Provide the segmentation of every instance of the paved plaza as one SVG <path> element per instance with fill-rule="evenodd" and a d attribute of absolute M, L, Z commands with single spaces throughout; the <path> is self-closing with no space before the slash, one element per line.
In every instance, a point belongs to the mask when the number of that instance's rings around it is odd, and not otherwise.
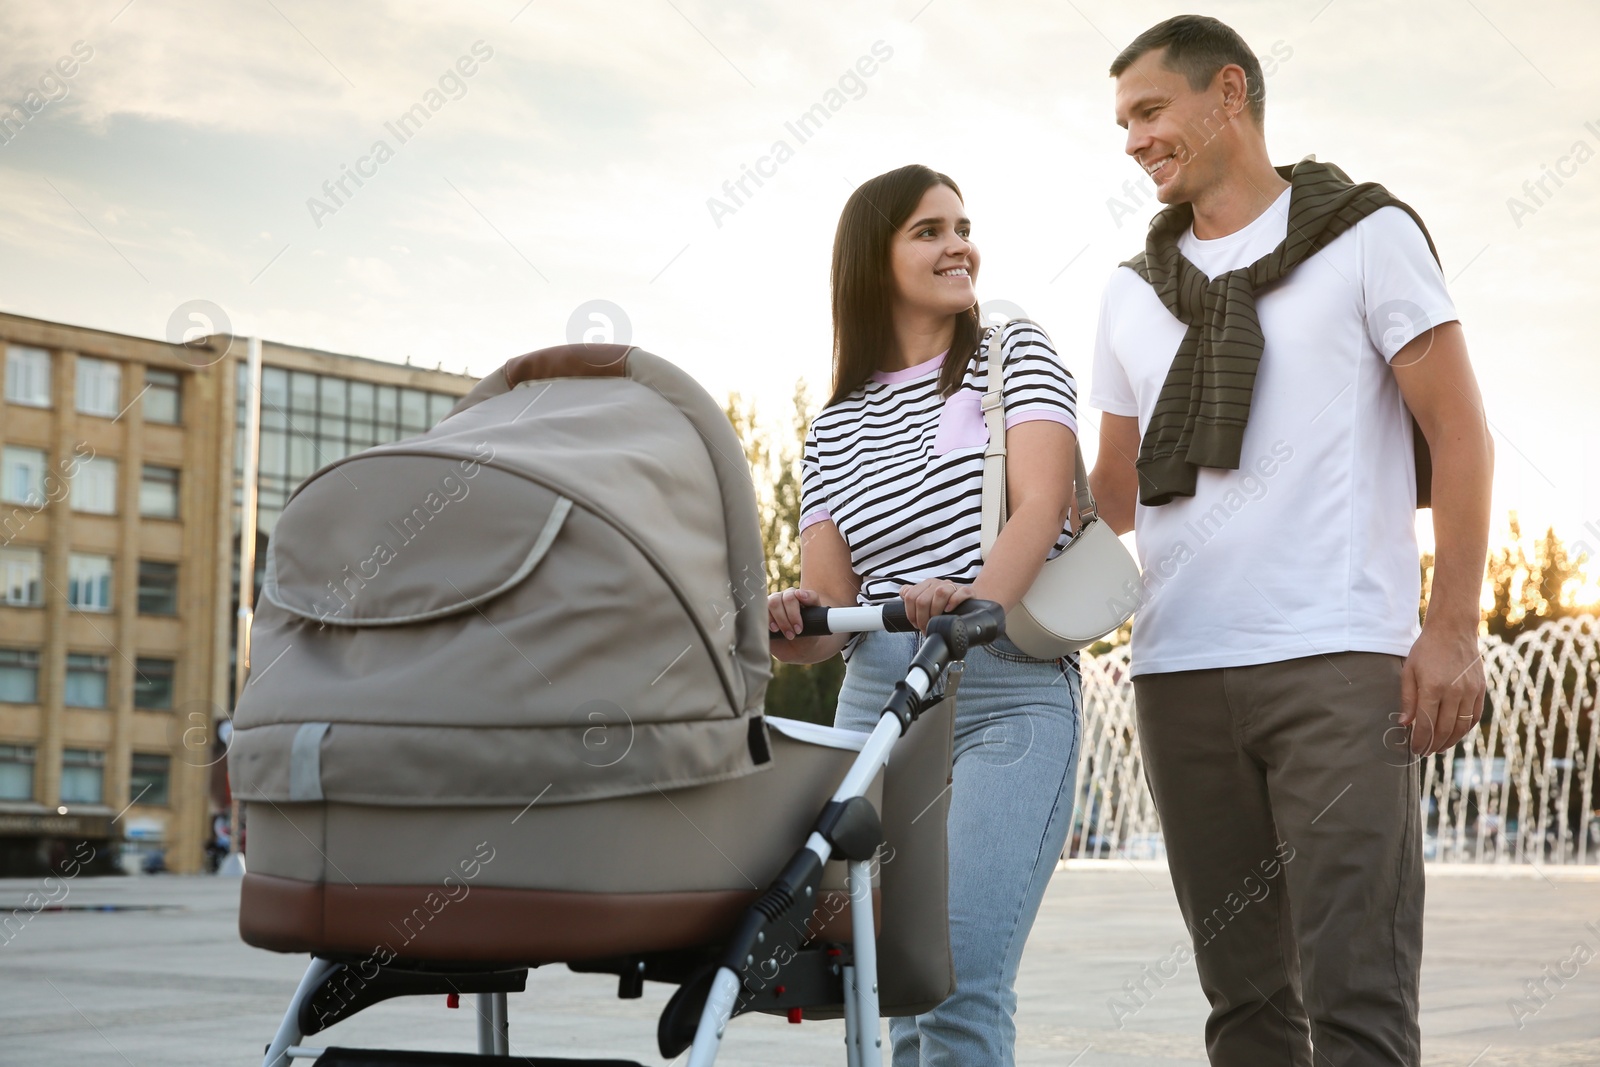
<path fill-rule="evenodd" d="M 60 907 L 8 925 L 0 952 L 0 1064 L 56 1067 L 256 1064 L 304 965 L 304 959 L 251 949 L 236 934 L 237 883 L 215 878 L 152 877 L 74 880 Z M 1423 985 L 1424 1062 L 1431 1067 L 1547 1067 L 1600 1064 L 1600 881 L 1523 872 L 1507 877 L 1430 872 Z M 1025 958 L 1020 984 L 1018 1063 L 1054 1067 L 1174 1067 L 1205 1064 L 1201 1033 L 1206 1008 L 1191 967 L 1170 963 L 1185 937 L 1165 871 L 1157 864 L 1073 866 L 1056 874 Z M 654 1026 L 668 988 L 651 985 L 642 1001 L 617 1001 L 614 981 L 554 967 L 531 973 L 528 992 L 510 997 L 512 1053 L 578 1056 L 612 1054 L 654 1063 Z M 470 997 L 455 1011 L 431 996 L 388 1002 L 360 1014 L 306 1043 L 472 1051 L 476 1032 Z M 721 1062 L 744 1067 L 842 1063 L 842 1024 L 742 1017 L 731 1026 Z M 0 917 L 19 907 L 38 882 L 0 880 Z M 1543 983 L 1535 999 L 1524 984 L 1531 978 Z M 1135 998 L 1123 986 L 1131 981 L 1144 989 Z"/>

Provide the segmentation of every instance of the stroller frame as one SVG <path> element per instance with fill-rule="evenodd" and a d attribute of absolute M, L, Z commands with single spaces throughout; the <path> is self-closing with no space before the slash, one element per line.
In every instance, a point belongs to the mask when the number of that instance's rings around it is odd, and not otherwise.
<path fill-rule="evenodd" d="M 617 973 L 620 997 L 637 997 L 646 977 L 680 984 L 661 1015 L 657 1037 L 662 1055 L 673 1059 L 688 1049 L 687 1067 L 712 1067 L 731 1018 L 751 1010 L 843 1007 L 848 1067 L 882 1066 L 875 921 L 871 904 L 873 863 L 884 836 L 878 814 L 866 794 L 899 740 L 923 711 L 943 699 L 946 670 L 964 658 L 968 647 L 991 643 L 1004 629 L 1003 611 L 990 601 L 971 600 L 930 622 L 907 673 L 884 704 L 879 720 L 799 850 L 752 906 L 711 965 L 690 952 L 571 964 L 573 970 Z M 509 1056 L 507 993 L 524 989 L 528 965 L 508 964 L 504 968 L 378 967 L 352 1002 L 341 999 L 335 1012 L 316 1010 L 317 998 L 349 964 L 314 955 L 265 1053 L 262 1067 L 289 1067 L 293 1060 L 313 1059 L 327 1067 L 346 1065 L 519 1063 L 542 1067 L 585 1063 L 595 1067 L 640 1067 L 630 1061 Z M 400 995 L 476 994 L 479 1054 L 384 1051 L 301 1046 L 304 1037 L 373 1003 Z M 853 940 L 849 946 L 803 944 L 804 916 L 813 909 L 825 862 L 837 858 L 846 860 Z M 882 629 L 909 630 L 901 604 L 885 608 L 803 609 L 803 635 Z M 755 994 L 768 992 L 758 1007 Z"/>

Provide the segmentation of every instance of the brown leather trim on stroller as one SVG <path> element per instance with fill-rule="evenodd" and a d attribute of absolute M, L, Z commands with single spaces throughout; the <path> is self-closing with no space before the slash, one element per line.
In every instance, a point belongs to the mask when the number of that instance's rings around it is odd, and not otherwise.
<path fill-rule="evenodd" d="M 511 359 L 504 365 L 503 373 L 509 389 L 524 381 L 574 377 L 627 377 L 627 355 L 633 345 L 577 343 L 540 349 Z"/>
<path fill-rule="evenodd" d="M 562 962 L 712 945 L 727 936 L 759 893 L 738 891 L 597 894 L 480 886 L 451 902 L 440 885 L 338 885 L 250 873 L 242 879 L 239 919 L 241 938 L 252 946 L 282 952 L 367 956 L 386 951 L 396 959 L 529 964 Z M 850 941 L 850 903 L 846 891 L 823 890 L 816 911 L 815 941 Z M 873 890 L 874 918 L 881 918 L 879 891 Z"/>

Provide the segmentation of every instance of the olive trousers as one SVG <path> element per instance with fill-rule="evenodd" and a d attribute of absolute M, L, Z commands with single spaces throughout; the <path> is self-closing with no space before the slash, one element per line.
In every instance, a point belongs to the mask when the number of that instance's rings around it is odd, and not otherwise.
<path fill-rule="evenodd" d="M 1211 1007 L 1204 1037 L 1213 1067 L 1417 1067 L 1420 1063 L 1418 1000 L 1424 890 L 1419 767 L 1399 722 L 1401 657 L 1349 651 L 1250 666 L 1139 675 L 1134 680 L 1140 737 L 1147 778 L 1160 815 L 1174 888 L 1194 945 L 1197 974 Z"/>

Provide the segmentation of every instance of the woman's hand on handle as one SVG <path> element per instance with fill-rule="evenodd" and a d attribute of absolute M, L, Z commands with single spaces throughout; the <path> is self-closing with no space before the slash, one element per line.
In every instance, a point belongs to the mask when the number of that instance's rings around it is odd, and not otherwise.
<path fill-rule="evenodd" d="M 769 621 L 769 633 L 780 635 L 787 640 L 793 640 L 802 628 L 801 606 L 817 606 L 822 602 L 818 593 L 809 589 L 788 589 L 770 595 L 768 599 Z"/>
<path fill-rule="evenodd" d="M 826 606 L 833 607 L 856 604 L 860 582 L 851 569 L 849 549 L 830 518 L 810 525 L 800 533 L 801 559 L 800 587 L 771 594 L 768 599 L 770 646 L 772 654 L 779 662 L 803 664 L 818 663 L 840 653 L 850 638 L 849 634 L 808 637 L 793 637 L 801 628 L 800 607 Z"/>
<path fill-rule="evenodd" d="M 811 589 L 787 589 L 768 596 L 770 651 L 779 662 L 804 664 L 815 663 L 827 659 L 841 651 L 851 635 L 796 636 L 802 628 L 801 607 L 811 607 L 827 604 L 821 594 Z"/>
<path fill-rule="evenodd" d="M 942 579 L 926 579 L 916 584 L 902 587 L 898 593 L 905 602 L 908 619 L 918 631 L 925 631 L 932 618 L 945 613 L 964 601 L 972 598 L 973 594 L 971 587 Z"/>

